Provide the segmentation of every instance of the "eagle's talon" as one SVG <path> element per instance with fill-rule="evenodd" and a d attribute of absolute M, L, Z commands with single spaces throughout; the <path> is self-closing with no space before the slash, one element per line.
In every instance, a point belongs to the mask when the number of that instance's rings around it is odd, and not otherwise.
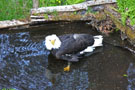
<path fill-rule="evenodd" d="M 64 71 L 70 71 L 70 65 L 68 65 L 68 66 L 64 68 Z"/>
<path fill-rule="evenodd" d="M 70 67 L 71 63 L 69 61 L 67 67 L 64 68 L 64 71 L 70 71 Z"/>

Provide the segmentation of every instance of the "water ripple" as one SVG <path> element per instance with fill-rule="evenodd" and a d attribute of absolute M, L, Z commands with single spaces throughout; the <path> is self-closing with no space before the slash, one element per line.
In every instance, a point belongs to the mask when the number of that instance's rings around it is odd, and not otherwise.
<path fill-rule="evenodd" d="M 15 88 L 20 90 L 24 90 L 23 89 L 19 87 L 22 87 L 26 89 L 33 89 L 44 90 L 46 87 L 48 83 L 44 83 L 46 82 L 49 82 L 45 76 L 44 75 L 44 71 L 47 66 L 48 59 L 47 58 L 49 53 L 45 48 L 44 40 L 37 43 L 38 42 L 34 42 L 31 40 L 29 32 L 23 32 L 23 33 L 5 34 L 0 34 L 0 73 L 0 88 Z M 38 76 L 39 75 L 41 76 Z"/>

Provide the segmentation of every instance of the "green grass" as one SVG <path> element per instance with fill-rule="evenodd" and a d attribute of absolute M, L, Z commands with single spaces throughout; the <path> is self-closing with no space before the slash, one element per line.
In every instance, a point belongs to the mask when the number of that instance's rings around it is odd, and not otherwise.
<path fill-rule="evenodd" d="M 130 20 L 130 24 L 132 25 L 135 25 L 135 0 L 117 0 L 118 11 L 121 15 L 121 20 L 124 26 L 126 23 L 127 18 L 131 19 Z"/>
<path fill-rule="evenodd" d="M 64 5 L 68 5 L 80 3 L 86 1 L 84 0 L 39 0 L 40 2 L 40 7 L 41 7 L 45 6 L 43 7 L 50 6 L 55 6 Z"/>
<path fill-rule="evenodd" d="M 21 19 L 26 18 L 29 14 L 30 10 L 29 12 L 30 8 L 32 8 L 32 0 L 0 0 L 0 20 L 6 20 L 17 19 Z"/>
<path fill-rule="evenodd" d="M 20 19 L 24 19 L 30 15 L 30 10 L 32 7 L 32 0 L 0 0 L 0 21 L 5 20 Z M 84 1 L 86 0 L 39 0 L 39 6 L 42 7 L 52 6 L 65 5 L 74 4 L 79 3 Z"/>
<path fill-rule="evenodd" d="M 40 1 L 39 6 L 41 7 L 54 6 L 65 5 L 65 0 L 38 0 Z"/>

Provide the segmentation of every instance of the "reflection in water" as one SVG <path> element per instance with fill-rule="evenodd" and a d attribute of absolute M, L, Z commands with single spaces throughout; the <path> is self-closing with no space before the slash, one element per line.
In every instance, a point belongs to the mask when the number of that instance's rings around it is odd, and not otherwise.
<path fill-rule="evenodd" d="M 88 72 L 83 71 L 85 70 L 81 70 L 77 69 L 79 70 L 74 70 L 71 72 L 66 73 L 66 72 L 54 74 L 49 72 L 46 73 L 49 74 L 45 76 L 53 83 L 50 84 L 53 84 L 53 87 L 48 87 L 49 90 L 51 89 L 51 90 L 55 88 L 55 90 L 87 90 L 88 88 L 89 83 L 88 78 Z"/>
<path fill-rule="evenodd" d="M 135 90 L 135 65 L 132 63 L 131 62 L 127 71 L 128 79 L 129 85 L 128 86 L 128 90 Z"/>
<path fill-rule="evenodd" d="M 59 90 L 61 88 L 63 90 L 67 90 L 65 89 L 70 90 L 87 90 L 89 84 L 88 81 L 88 72 L 86 72 L 82 70 L 73 70 L 73 71 L 69 73 L 65 73 L 62 75 L 60 76 L 62 77 L 59 77 L 56 83 L 58 83 L 55 85 L 56 87 L 55 86 L 56 90 Z"/>

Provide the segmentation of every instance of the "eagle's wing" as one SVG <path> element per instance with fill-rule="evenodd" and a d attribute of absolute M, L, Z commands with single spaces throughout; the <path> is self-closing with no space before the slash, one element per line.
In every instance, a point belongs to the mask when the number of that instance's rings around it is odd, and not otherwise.
<path fill-rule="evenodd" d="M 74 35 L 72 34 L 63 34 L 65 35 L 58 36 L 61 42 L 62 42 L 72 37 Z"/>
<path fill-rule="evenodd" d="M 64 56 L 62 55 L 71 54 L 75 57 L 74 55 L 79 52 L 85 49 L 89 46 L 93 45 L 94 41 L 94 40 L 93 36 L 92 36 L 88 34 L 69 34 L 65 36 L 61 36 L 59 37 L 62 43 L 61 46 L 57 51 L 55 55 L 58 59 L 62 57 Z"/>

